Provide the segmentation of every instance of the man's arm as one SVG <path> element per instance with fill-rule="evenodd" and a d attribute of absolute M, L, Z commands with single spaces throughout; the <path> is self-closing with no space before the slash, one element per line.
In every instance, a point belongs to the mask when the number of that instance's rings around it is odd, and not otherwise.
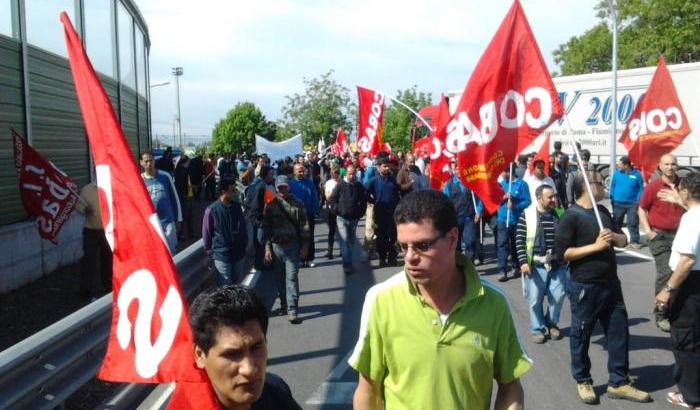
<path fill-rule="evenodd" d="M 648 215 L 647 210 L 640 206 L 637 211 L 639 220 L 639 226 L 643 232 L 646 232 L 648 240 L 653 239 L 657 234 L 651 228 L 648 222 Z"/>
<path fill-rule="evenodd" d="M 524 408 L 524 391 L 520 382 L 519 378 L 511 382 L 507 383 L 498 383 L 498 389 L 494 406 L 494 410 L 519 410 Z"/>
<path fill-rule="evenodd" d="M 607 228 L 600 231 L 599 234 L 594 243 L 578 247 L 570 247 L 566 249 L 563 255 L 564 261 L 572 261 L 577 260 L 606 249 L 613 240 L 613 235 L 617 235 Z"/>
<path fill-rule="evenodd" d="M 370 410 L 381 409 L 382 401 L 381 394 L 378 388 L 378 386 L 369 379 L 365 377 L 362 373 L 359 373 L 359 377 L 358 384 L 353 396 L 353 410 Z"/>

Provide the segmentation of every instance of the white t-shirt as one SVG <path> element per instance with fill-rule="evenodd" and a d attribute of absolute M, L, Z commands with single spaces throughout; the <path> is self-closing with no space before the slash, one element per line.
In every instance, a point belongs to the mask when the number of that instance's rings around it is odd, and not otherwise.
<path fill-rule="evenodd" d="M 669 261 L 669 266 L 674 271 L 680 259 L 680 254 L 690 254 L 695 255 L 695 263 L 691 270 L 700 270 L 700 206 L 694 206 L 687 211 L 682 217 L 672 247 L 672 252 Z"/>
<path fill-rule="evenodd" d="M 536 203 L 536 197 L 535 193 L 537 188 L 541 185 L 546 184 L 552 187 L 555 193 L 557 193 L 556 187 L 554 182 L 550 176 L 546 176 L 541 180 L 532 175 L 527 178 L 523 179 L 527 184 L 530 191 L 531 200 L 533 205 Z"/>
<path fill-rule="evenodd" d="M 334 179 L 332 178 L 325 182 L 324 187 L 324 193 L 327 200 L 329 199 L 338 182 Z"/>

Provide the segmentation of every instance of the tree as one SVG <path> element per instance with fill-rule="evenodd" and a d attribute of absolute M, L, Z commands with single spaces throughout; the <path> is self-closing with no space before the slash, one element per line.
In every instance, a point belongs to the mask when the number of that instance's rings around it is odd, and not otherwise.
<path fill-rule="evenodd" d="M 386 107 L 384 112 L 382 138 L 383 142 L 388 142 L 393 151 L 411 151 L 411 131 L 414 124 L 417 119 L 415 115 L 399 104 L 393 103 Z M 402 102 L 413 109 L 417 112 L 421 108 L 432 104 L 432 97 L 431 93 L 418 92 L 416 84 L 410 88 L 403 90 L 397 90 L 396 99 Z M 416 129 L 416 140 L 428 134 L 428 128 L 424 126 Z"/>
<path fill-rule="evenodd" d="M 254 136 L 257 134 L 267 139 L 272 140 L 274 139 L 276 128 L 275 124 L 267 121 L 260 109 L 254 104 L 250 102 L 242 102 L 236 104 L 233 109 L 229 110 L 225 118 L 221 119 L 214 127 L 212 134 L 212 144 L 215 151 L 220 152 L 232 152 L 236 153 L 251 152 L 255 150 Z"/>
<path fill-rule="evenodd" d="M 285 139 L 301 133 L 305 144 L 316 145 L 319 139 L 323 136 L 328 144 L 328 136 L 334 136 L 338 127 L 343 127 L 349 134 L 353 128 L 351 120 L 354 108 L 348 89 L 335 81 L 332 77 L 334 71 L 332 69 L 318 78 L 303 79 L 305 90 L 303 94 L 296 93 L 291 96 L 286 96 L 287 103 L 282 109 L 283 117 L 279 124 L 278 138 Z"/>
<path fill-rule="evenodd" d="M 625 69 L 656 65 L 659 56 L 663 55 L 668 63 L 682 63 L 700 60 L 700 2 L 683 0 L 617 0 L 618 38 L 618 68 Z M 561 45 L 553 52 L 554 60 L 560 66 L 562 75 L 570 75 L 611 70 L 612 34 L 607 22 L 611 19 L 607 0 L 602 0 L 596 7 L 601 22 L 593 28 Z"/>

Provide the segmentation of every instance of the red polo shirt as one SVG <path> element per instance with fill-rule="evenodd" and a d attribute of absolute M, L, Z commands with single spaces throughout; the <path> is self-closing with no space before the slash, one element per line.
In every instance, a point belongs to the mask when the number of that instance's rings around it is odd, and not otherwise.
<path fill-rule="evenodd" d="M 648 184 L 644 190 L 639 205 L 640 207 L 648 212 L 648 219 L 649 225 L 653 228 L 664 230 L 676 231 L 679 226 L 681 217 L 685 211 L 682 207 L 674 203 L 667 202 L 657 198 L 657 193 L 662 189 L 672 189 L 672 186 L 665 183 L 661 176 Z"/>

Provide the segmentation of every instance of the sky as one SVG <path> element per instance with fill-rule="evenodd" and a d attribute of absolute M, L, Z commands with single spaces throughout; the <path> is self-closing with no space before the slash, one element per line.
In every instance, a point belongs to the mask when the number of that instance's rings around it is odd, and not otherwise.
<path fill-rule="evenodd" d="M 150 59 L 151 86 L 169 81 L 169 85 L 151 88 L 152 126 L 154 135 L 172 134 L 176 108 L 175 88 L 171 68 L 177 66 L 183 67 L 184 74 L 180 79 L 181 114 L 183 134 L 209 136 L 214 125 L 238 102 L 249 101 L 255 103 L 269 120 L 280 120 L 287 95 L 304 92 L 303 78 L 316 78 L 332 69 L 334 79 L 349 89 L 356 100 L 355 86 L 360 85 L 382 91 L 393 96 L 399 91 L 415 85 L 419 91 L 431 92 L 435 101 L 441 93 L 463 89 L 474 66 L 512 4 L 512 0 L 401 0 L 351 0 L 344 2 L 313 0 L 260 0 L 256 1 L 204 0 L 135 0 L 147 23 L 151 42 Z M 572 37 L 583 33 L 597 23 L 594 7 L 598 0 L 521 0 L 523 7 L 550 71 L 557 70 L 551 52 Z"/>

